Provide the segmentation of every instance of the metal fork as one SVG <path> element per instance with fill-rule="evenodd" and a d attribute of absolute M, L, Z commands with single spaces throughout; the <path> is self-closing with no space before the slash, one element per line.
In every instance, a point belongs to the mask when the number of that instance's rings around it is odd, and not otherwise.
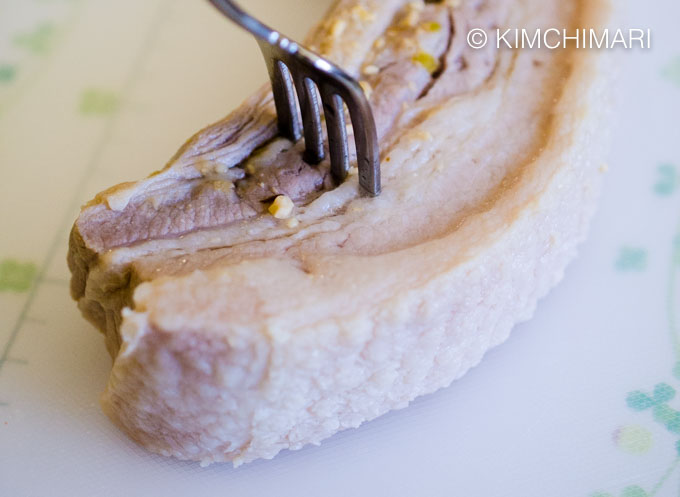
<path fill-rule="evenodd" d="M 317 164 L 325 158 L 322 128 L 317 89 L 322 100 L 328 136 L 332 176 L 339 184 L 345 179 L 349 170 L 349 151 L 343 103 L 347 106 L 354 131 L 360 186 L 371 195 L 378 196 L 381 190 L 379 150 L 375 122 L 370 105 L 361 87 L 356 80 L 337 66 L 265 25 L 245 12 L 231 0 L 208 0 L 222 13 L 255 36 L 263 53 L 270 76 L 278 120 L 279 133 L 294 142 L 298 141 L 304 132 L 305 144 L 304 160 L 311 164 Z M 301 124 L 296 103 L 296 92 L 302 118 Z"/>

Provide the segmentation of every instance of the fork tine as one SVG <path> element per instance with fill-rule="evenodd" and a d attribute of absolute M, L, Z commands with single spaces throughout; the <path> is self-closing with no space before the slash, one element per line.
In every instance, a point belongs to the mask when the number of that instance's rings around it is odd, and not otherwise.
<path fill-rule="evenodd" d="M 376 126 L 370 103 L 358 82 L 350 75 L 337 66 L 310 50 L 273 30 L 245 12 L 232 0 L 209 0 L 212 4 L 226 16 L 256 37 L 266 62 L 270 76 L 277 113 L 280 134 L 295 142 L 300 139 L 303 129 L 297 105 L 298 99 L 304 124 L 305 144 L 305 160 L 310 163 L 319 163 L 324 155 L 322 130 L 316 88 L 321 95 L 327 127 L 331 160 L 331 173 L 337 183 L 341 183 L 349 173 L 349 148 L 344 111 L 346 104 L 352 122 L 355 141 L 359 174 L 359 184 L 365 192 L 376 197 L 381 191 L 380 165 L 380 154 Z"/>
<path fill-rule="evenodd" d="M 278 125 L 280 134 L 292 141 L 297 142 L 301 136 L 301 125 L 297 109 L 295 93 L 293 82 L 289 69 L 282 61 L 273 58 L 269 56 L 268 49 L 263 47 L 263 52 L 267 61 L 278 119 Z"/>
<path fill-rule="evenodd" d="M 367 100 L 358 98 L 351 97 L 345 100 L 353 127 L 357 156 L 357 163 L 359 171 L 359 183 L 370 195 L 375 196 L 380 195 L 381 187 L 380 162 L 378 140 L 372 112 Z"/>
<path fill-rule="evenodd" d="M 342 183 L 347 176 L 349 169 L 349 155 L 346 125 L 344 113 L 344 104 L 342 98 L 330 87 L 322 87 L 320 89 L 326 121 L 331 162 L 331 174 L 337 183 Z"/>
<path fill-rule="evenodd" d="M 301 72 L 297 71 L 293 76 L 300 106 L 302 117 L 303 127 L 303 131 L 305 139 L 305 149 L 304 160 L 310 164 L 317 164 L 322 161 L 325 155 L 324 151 L 322 127 L 321 120 L 318 97 L 315 83 L 309 78 L 304 76 Z"/>

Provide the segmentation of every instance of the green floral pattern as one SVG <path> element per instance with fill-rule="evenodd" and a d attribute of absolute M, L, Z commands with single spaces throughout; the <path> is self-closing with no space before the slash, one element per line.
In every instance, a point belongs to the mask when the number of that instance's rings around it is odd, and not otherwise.
<path fill-rule="evenodd" d="M 650 450 L 653 444 L 653 438 L 651 432 L 644 427 L 637 425 L 628 425 L 616 430 L 613 437 L 616 444 L 620 449 L 631 454 L 645 454 Z"/>
<path fill-rule="evenodd" d="M 6 84 L 14 80 L 17 71 L 15 65 L 5 64 L 0 64 L 0 84 Z"/>
<path fill-rule="evenodd" d="M 621 248 L 618 258 L 616 261 L 615 266 L 618 270 L 623 272 L 630 271 L 642 271 L 646 269 L 647 265 L 647 252 L 645 249 L 634 247 L 629 247 L 628 246 Z"/>
<path fill-rule="evenodd" d="M 119 105 L 119 99 L 116 93 L 109 91 L 95 88 L 91 88 L 83 91 L 80 98 L 79 109 L 80 113 L 87 115 L 106 115 L 111 114 L 116 111 Z"/>
<path fill-rule="evenodd" d="M 668 196 L 674 193 L 678 187 L 679 180 L 676 168 L 673 164 L 667 163 L 662 163 L 657 167 L 658 175 L 658 180 L 654 186 L 654 191 L 661 196 Z"/>
<path fill-rule="evenodd" d="M 33 282 L 36 272 L 36 268 L 35 264 L 30 262 L 22 263 L 12 259 L 5 259 L 0 262 L 0 292 L 7 291 L 24 292 L 29 290 Z"/>
<path fill-rule="evenodd" d="M 0 34 L 7 37 L 9 53 L 3 53 L 0 62 L 0 88 L 3 92 L 0 96 L 0 117 L 6 115 L 8 109 L 16 104 L 42 76 L 48 64 L 46 63 L 60 45 L 60 41 L 63 40 L 79 14 L 81 0 L 59 0 L 64 3 L 70 3 L 70 9 L 66 9 L 58 15 L 35 20 L 33 26 L 23 30 Z M 64 17 L 63 12 L 70 13 Z"/>
<path fill-rule="evenodd" d="M 662 70 L 662 76 L 669 81 L 680 88 L 680 55 L 678 55 L 665 66 Z"/>
<path fill-rule="evenodd" d="M 55 27 L 50 23 L 42 23 L 34 29 L 28 32 L 16 35 L 13 40 L 15 46 L 25 49 L 37 55 L 44 55 L 48 53 L 52 47 L 55 39 L 56 31 Z"/>
<path fill-rule="evenodd" d="M 669 437 L 673 437 L 676 455 L 667 470 L 651 488 L 647 489 L 639 485 L 627 486 L 617 494 L 602 492 L 593 493 L 590 497 L 653 497 L 666 483 L 670 476 L 674 474 L 680 464 L 680 410 L 673 407 L 672 402 L 676 399 L 677 391 L 670 380 L 656 384 L 650 389 L 639 389 L 629 392 L 625 399 L 626 405 L 637 415 L 646 415 L 664 428 Z M 680 270 L 680 225 L 672 241 L 667 306 L 668 304 L 668 325 L 671 341 L 677 358 L 671 372 L 673 380 L 680 380 L 680 337 L 675 315 L 677 300 L 676 280 Z M 652 446 L 651 432 L 640 426 L 626 426 L 614 432 L 614 440 L 619 448 L 629 453 L 638 455 L 646 453 Z M 647 252 L 639 248 L 623 247 L 614 265 L 620 271 L 643 271 L 647 265 Z M 653 188 L 654 192 L 666 198 L 676 192 L 678 180 L 675 167 L 667 163 L 658 165 L 658 179 Z"/>

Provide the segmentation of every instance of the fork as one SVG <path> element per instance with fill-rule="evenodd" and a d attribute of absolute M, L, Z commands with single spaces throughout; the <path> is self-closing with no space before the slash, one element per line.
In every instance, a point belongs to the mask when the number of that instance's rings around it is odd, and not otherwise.
<path fill-rule="evenodd" d="M 348 174 L 350 166 L 348 141 L 344 105 L 347 106 L 353 129 L 356 148 L 360 187 L 373 196 L 378 196 L 381 190 L 379 148 L 375 122 L 369 102 L 357 81 L 337 66 L 265 25 L 245 12 L 233 0 L 209 0 L 217 9 L 237 24 L 255 36 L 265 59 L 271 82 L 277 115 L 279 134 L 296 143 L 304 133 L 305 144 L 304 161 L 315 166 L 325 158 L 322 127 L 318 95 L 320 95 L 326 122 L 332 175 L 337 183 L 343 182 Z M 300 109 L 298 114 L 296 94 Z"/>

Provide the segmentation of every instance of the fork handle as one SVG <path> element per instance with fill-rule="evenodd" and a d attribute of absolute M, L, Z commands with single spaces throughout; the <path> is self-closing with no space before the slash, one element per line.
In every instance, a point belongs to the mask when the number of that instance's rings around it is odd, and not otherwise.
<path fill-rule="evenodd" d="M 240 26 L 248 31 L 255 36 L 270 43 L 275 43 L 280 39 L 280 34 L 267 26 L 248 14 L 235 3 L 231 0 L 209 0 L 216 8 Z"/>

